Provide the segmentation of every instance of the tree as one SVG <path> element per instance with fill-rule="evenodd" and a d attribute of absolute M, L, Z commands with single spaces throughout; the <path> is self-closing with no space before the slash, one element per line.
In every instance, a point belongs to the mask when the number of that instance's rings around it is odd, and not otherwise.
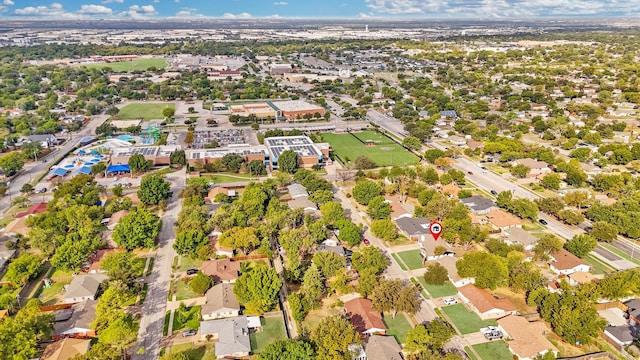
<path fill-rule="evenodd" d="M 359 335 L 355 330 L 351 324 L 346 318 L 339 316 L 331 316 L 323 319 L 317 327 L 312 332 L 310 338 L 315 344 L 317 349 L 322 349 L 316 356 L 316 360 L 352 360 L 357 354 L 357 349 L 352 346 L 361 344 L 361 340 Z"/>
<path fill-rule="evenodd" d="M 131 287 L 134 283 L 136 276 L 133 267 L 135 257 L 132 253 L 124 251 L 107 253 L 100 262 L 101 267 L 107 274 L 111 280 L 117 280 Z"/>
<path fill-rule="evenodd" d="M 24 165 L 24 160 L 22 154 L 16 151 L 13 151 L 6 155 L 0 157 L 0 168 L 6 175 L 11 176 L 21 169 Z"/>
<path fill-rule="evenodd" d="M 576 225 L 584 221 L 585 218 L 583 214 L 577 211 L 573 210 L 567 210 L 569 209 L 565 210 L 562 210 L 557 213 L 558 218 L 568 224 L 572 225 Z"/>
<path fill-rule="evenodd" d="M 150 248 L 155 245 L 155 241 L 158 236 L 160 231 L 161 223 L 158 217 L 144 208 L 139 208 L 123 217 L 116 226 L 112 234 L 112 238 L 119 246 L 129 250 L 140 247 L 145 247 Z"/>
<path fill-rule="evenodd" d="M 617 238 L 618 234 L 618 227 L 614 224 L 609 223 L 605 221 L 597 221 L 592 224 L 592 228 L 589 234 L 599 241 L 604 241 L 608 242 L 613 240 Z"/>
<path fill-rule="evenodd" d="M 379 275 L 385 270 L 389 263 L 389 259 L 384 255 L 378 247 L 371 246 L 365 247 L 353 253 L 351 258 L 353 267 L 356 271 L 361 272 L 367 269 L 372 270 L 374 274 Z"/>
<path fill-rule="evenodd" d="M 372 268 L 366 268 L 358 272 L 358 286 L 357 290 L 360 295 L 364 297 L 369 296 L 378 285 L 378 280 L 376 274 Z"/>
<path fill-rule="evenodd" d="M 496 204 L 501 208 L 507 208 L 507 206 L 511 203 L 513 196 L 512 192 L 508 191 L 503 191 L 498 194 L 496 198 Z"/>
<path fill-rule="evenodd" d="M 544 176 L 541 181 L 541 185 L 546 188 L 548 189 L 557 190 L 560 188 L 561 178 L 558 174 L 553 173 L 549 173 Z"/>
<path fill-rule="evenodd" d="M 315 352 L 309 341 L 302 339 L 285 339 L 283 340 L 277 340 L 267 345 L 258 355 L 257 360 L 301 360 L 314 358 Z"/>
<path fill-rule="evenodd" d="M 140 154 L 134 154 L 129 158 L 128 163 L 129 166 L 132 174 L 138 173 L 140 171 L 145 171 L 149 169 L 151 164 L 150 163 L 150 162 L 145 159 L 144 155 Z"/>
<path fill-rule="evenodd" d="M 247 166 L 247 170 L 249 171 L 250 175 L 265 175 L 267 174 L 266 167 L 263 161 L 257 160 L 253 160 L 249 162 Z"/>
<path fill-rule="evenodd" d="M 382 196 L 375 196 L 369 203 L 367 209 L 367 214 L 373 219 L 384 219 L 388 218 L 391 214 L 392 210 L 391 206 L 387 203 L 385 198 Z"/>
<path fill-rule="evenodd" d="M 325 203 L 320 206 L 320 212 L 322 216 L 323 221 L 328 225 L 337 225 L 338 221 L 344 219 L 344 210 L 339 202 L 334 201 L 330 201 Z"/>
<path fill-rule="evenodd" d="M 245 306 L 247 313 L 254 314 L 261 314 L 274 308 L 277 303 L 277 298 L 282 284 L 275 270 L 263 264 L 260 264 L 249 271 L 242 274 L 235 282 L 233 291 L 240 303 Z"/>
<path fill-rule="evenodd" d="M 173 107 L 165 107 L 162 111 L 162 115 L 166 118 L 170 118 L 174 116 L 175 114 L 175 108 Z"/>
<path fill-rule="evenodd" d="M 426 283 L 433 285 L 443 285 L 448 279 L 448 272 L 446 268 L 439 263 L 438 262 L 428 265 L 426 271 L 423 276 Z"/>
<path fill-rule="evenodd" d="M 421 140 L 416 137 L 412 136 L 408 136 L 404 138 L 402 142 L 403 146 L 404 146 L 410 149 L 415 150 L 420 149 L 422 146 Z"/>
<path fill-rule="evenodd" d="M 142 179 L 140 188 L 137 193 L 138 196 L 141 202 L 148 205 L 153 205 L 158 204 L 161 200 L 165 200 L 169 198 L 171 194 L 170 189 L 170 184 L 159 175 L 155 174 L 151 174 L 146 176 Z"/>
<path fill-rule="evenodd" d="M 569 241 L 564 244 L 565 249 L 578 257 L 582 258 L 588 254 L 596 248 L 598 244 L 596 238 L 590 235 L 584 234 L 579 234 L 581 235 L 576 235 Z"/>
<path fill-rule="evenodd" d="M 17 288 L 24 285 L 27 281 L 36 277 L 39 271 L 42 260 L 40 256 L 28 253 L 22 253 L 21 255 L 11 261 L 7 268 L 5 276 L 6 281 L 13 282 Z"/>
<path fill-rule="evenodd" d="M 522 198 L 518 198 L 513 200 L 509 203 L 507 207 L 508 211 L 514 214 L 523 219 L 528 219 L 534 221 L 537 219 L 539 210 L 537 205 L 532 201 L 528 199 Z"/>
<path fill-rule="evenodd" d="M 0 358 L 7 359 L 25 360 L 35 358 L 38 352 L 37 346 L 39 342 L 48 340 L 53 327 L 54 316 L 52 312 L 40 312 L 38 308 L 38 300 L 34 304 L 31 299 L 26 307 L 19 311 L 15 317 L 4 317 L 0 323 L 0 339 L 4 339 L 0 343 Z"/>
<path fill-rule="evenodd" d="M 329 190 L 317 190 L 309 195 L 308 199 L 313 202 L 320 206 L 324 204 L 333 200 L 333 193 Z"/>
<path fill-rule="evenodd" d="M 374 220 L 371 225 L 371 230 L 376 237 L 389 241 L 397 239 L 397 231 L 394 223 L 389 219 L 382 219 L 380 220 Z"/>
<path fill-rule="evenodd" d="M 93 175 L 104 174 L 107 168 L 107 166 L 106 162 L 99 162 L 91 167 L 91 174 Z"/>
<path fill-rule="evenodd" d="M 339 269 L 345 268 L 345 258 L 339 255 L 334 252 L 328 251 L 320 251 L 315 253 L 312 259 L 312 263 L 317 266 L 318 269 L 324 278 L 329 278 L 333 276 Z"/>
<path fill-rule="evenodd" d="M 575 191 L 569 192 L 565 194 L 564 199 L 565 203 L 570 206 L 574 206 L 578 208 L 582 208 L 588 206 L 592 202 L 591 195 L 589 191 L 581 190 L 577 190 Z"/>
<path fill-rule="evenodd" d="M 209 244 L 209 240 L 206 234 L 198 229 L 195 230 L 188 230 L 180 231 L 176 236 L 176 240 L 173 246 L 177 253 L 183 255 L 188 255 L 193 258 L 197 257 L 196 256 L 196 252 L 200 247 L 205 246 Z"/>
<path fill-rule="evenodd" d="M 353 189 L 352 192 L 354 199 L 360 204 L 364 205 L 368 205 L 371 200 L 376 197 L 381 195 L 382 189 L 378 184 L 372 181 L 366 180 L 362 180 L 357 183 Z"/>
<path fill-rule="evenodd" d="M 137 333 L 138 327 L 135 323 L 131 315 L 127 314 L 122 314 L 106 328 L 100 332 L 99 342 L 110 345 L 110 346 L 115 348 L 122 354 L 122 358 L 128 358 L 127 349 L 133 345 L 137 339 Z"/>
<path fill-rule="evenodd" d="M 295 173 L 299 165 L 299 161 L 298 156 L 296 152 L 292 150 L 284 150 L 280 155 L 277 160 L 278 165 L 278 169 L 286 173 L 292 174 Z"/>
<path fill-rule="evenodd" d="M 414 353 L 427 350 L 429 347 L 431 337 L 428 333 L 426 327 L 422 325 L 418 325 L 407 332 L 405 340 L 404 349 L 407 353 Z"/>
<path fill-rule="evenodd" d="M 209 276 L 199 271 L 195 277 L 189 281 L 189 286 L 192 291 L 198 294 L 204 294 L 212 287 L 214 283 L 213 279 Z"/>
<path fill-rule="evenodd" d="M 535 246 L 533 250 L 535 255 L 535 258 L 541 260 L 548 260 L 550 255 L 562 249 L 562 243 L 561 239 L 556 236 L 552 234 L 547 234 L 540 239 L 539 239 Z"/>
<path fill-rule="evenodd" d="M 523 164 L 517 164 L 511 168 L 511 174 L 516 177 L 521 178 L 525 178 L 528 174 L 531 169 L 530 167 Z"/>
<path fill-rule="evenodd" d="M 506 284 L 509 275 L 508 268 L 504 259 L 496 255 L 483 252 L 479 253 L 466 253 L 463 258 L 456 262 L 456 266 L 458 273 L 461 277 L 475 277 L 475 285 L 480 288 L 485 288 L 494 289 L 498 286 Z"/>
<path fill-rule="evenodd" d="M 450 324 L 439 318 L 436 318 L 428 323 L 425 327 L 430 338 L 428 342 L 432 349 L 440 349 L 450 340 L 453 335 L 455 335 L 455 331 Z"/>
<path fill-rule="evenodd" d="M 317 308 L 320 304 L 321 298 L 324 293 L 325 289 L 324 278 L 321 272 L 316 264 L 312 264 L 307 270 L 304 274 L 301 288 L 300 289 L 301 293 L 304 295 L 304 299 L 309 308 L 313 309 Z"/>
<path fill-rule="evenodd" d="M 188 130 L 185 136 L 184 142 L 188 145 L 186 146 L 191 147 L 195 139 L 195 136 L 194 131 Z"/>
<path fill-rule="evenodd" d="M 115 117 L 117 116 L 120 110 L 118 107 L 114 106 L 109 106 L 104 110 L 105 114 L 106 114 L 110 116 Z"/>
<path fill-rule="evenodd" d="M 377 166 L 375 162 L 371 159 L 368 157 L 364 155 L 360 155 L 355 159 L 354 164 L 354 168 L 358 170 L 363 170 L 375 168 Z"/>
<path fill-rule="evenodd" d="M 34 188 L 31 184 L 27 183 L 26 183 L 21 187 L 20 192 L 26 195 L 29 195 L 33 193 L 35 189 Z"/>
<path fill-rule="evenodd" d="M 434 164 L 438 158 L 442 158 L 446 156 L 445 155 L 444 151 L 437 149 L 428 149 L 430 150 L 425 151 L 425 159 L 430 162 L 428 163 Z"/>
<path fill-rule="evenodd" d="M 40 142 L 36 141 L 32 141 L 22 145 L 21 149 L 23 156 L 27 159 L 29 159 L 36 160 L 38 155 L 39 156 L 42 152 L 43 150 L 41 145 Z"/>
<path fill-rule="evenodd" d="M 561 197 L 557 196 L 553 196 L 555 197 L 540 198 L 533 200 L 538 207 L 540 211 L 550 214 L 555 215 L 560 211 L 564 209 L 565 204 Z"/>
<path fill-rule="evenodd" d="M 177 150 L 170 154 L 170 164 L 173 165 L 182 165 L 182 166 L 186 165 L 186 160 L 185 151 L 183 150 Z"/>
<path fill-rule="evenodd" d="M 244 164 L 244 159 L 239 155 L 235 153 L 227 153 L 229 154 L 225 154 L 222 158 L 222 163 L 227 170 L 227 171 L 232 172 L 238 172 L 242 166 L 243 162 Z"/>
<path fill-rule="evenodd" d="M 256 234 L 256 230 L 252 227 L 241 228 L 239 227 L 234 227 L 222 233 L 218 240 L 220 245 L 233 248 L 234 249 L 240 249 L 245 255 L 260 245 L 260 240 Z"/>
<path fill-rule="evenodd" d="M 574 186 L 578 187 L 582 185 L 588 178 L 586 172 L 580 167 L 579 163 L 573 163 L 570 161 L 565 170 L 566 175 L 565 180 L 568 184 Z"/>
<path fill-rule="evenodd" d="M 361 243 L 361 229 L 356 225 L 352 222 L 346 219 L 342 219 L 337 221 L 335 225 L 339 230 L 338 239 L 345 242 L 350 246 L 355 246 Z"/>
<path fill-rule="evenodd" d="M 379 311 L 384 312 L 390 312 L 395 319 L 397 312 L 406 312 L 410 314 L 416 313 L 420 305 L 419 297 L 417 288 L 412 283 L 404 283 L 402 280 L 396 279 L 390 280 L 381 280 L 379 284 L 371 294 L 372 305 Z"/>

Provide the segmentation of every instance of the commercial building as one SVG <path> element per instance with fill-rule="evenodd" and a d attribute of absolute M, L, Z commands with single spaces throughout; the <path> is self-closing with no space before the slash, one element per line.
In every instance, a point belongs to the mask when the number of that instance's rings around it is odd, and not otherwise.
<path fill-rule="evenodd" d="M 260 119 L 261 118 L 266 118 L 270 117 L 275 119 L 278 115 L 276 110 L 266 102 L 259 103 L 251 103 L 236 105 L 230 105 L 229 109 L 232 115 L 237 115 L 243 117 L 247 117 L 253 115 Z"/>
<path fill-rule="evenodd" d="M 318 118 L 324 116 L 325 110 L 323 107 L 300 100 L 292 100 L 288 101 L 282 101 L 270 103 L 278 113 L 278 118 L 283 117 L 290 121 L 302 120 L 315 117 Z"/>
<path fill-rule="evenodd" d="M 131 147 L 115 148 L 112 149 L 110 164 L 128 164 L 129 158 L 135 154 L 141 154 L 148 160 L 152 162 L 152 165 L 166 165 L 170 164 L 170 155 L 174 152 L 180 150 L 180 146 L 174 145 L 164 145 L 160 146 Z"/>
<path fill-rule="evenodd" d="M 244 146 L 230 146 L 226 148 L 202 149 L 187 149 L 185 152 L 187 162 L 191 166 L 202 165 L 212 163 L 228 154 L 237 154 L 244 158 L 247 163 L 253 160 L 259 160 L 264 162 L 267 164 L 269 161 L 269 152 L 265 146 L 252 146 L 246 145 Z"/>

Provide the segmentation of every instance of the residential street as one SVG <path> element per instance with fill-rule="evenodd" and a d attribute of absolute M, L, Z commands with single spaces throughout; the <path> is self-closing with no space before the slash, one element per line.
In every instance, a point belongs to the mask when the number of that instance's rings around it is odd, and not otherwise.
<path fill-rule="evenodd" d="M 173 260 L 177 255 L 173 247 L 175 240 L 174 226 L 181 208 L 178 195 L 185 186 L 185 169 L 180 171 L 168 174 L 165 179 L 171 183 L 172 196 L 168 200 L 167 210 L 161 218 L 162 222 L 162 228 L 160 234 L 152 273 L 148 278 L 148 292 L 142 308 L 142 316 L 138 336 L 139 342 L 137 348 L 144 347 L 144 354 L 132 356 L 134 360 L 158 360 L 162 344 L 164 319 L 167 308 L 167 299 Z"/>

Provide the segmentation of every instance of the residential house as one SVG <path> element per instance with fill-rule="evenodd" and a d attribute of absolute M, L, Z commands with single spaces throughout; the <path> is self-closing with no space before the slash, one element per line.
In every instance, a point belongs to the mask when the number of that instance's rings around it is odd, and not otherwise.
<path fill-rule="evenodd" d="M 42 148 L 48 148 L 53 147 L 58 144 L 57 143 L 58 141 L 56 137 L 52 134 L 45 134 L 41 135 L 31 135 L 27 137 L 28 142 L 36 142 L 40 144 Z"/>
<path fill-rule="evenodd" d="M 76 356 L 83 355 L 90 349 L 90 344 L 91 340 L 85 339 L 66 338 L 59 341 L 47 345 L 42 356 L 41 355 L 40 360 L 69 360 L 75 358 Z"/>
<path fill-rule="evenodd" d="M 473 213 L 477 215 L 481 215 L 488 214 L 489 212 L 498 208 L 492 200 L 481 196 L 476 195 L 466 198 L 460 199 L 460 201 L 468 207 Z"/>
<path fill-rule="evenodd" d="M 588 272 L 577 271 L 568 275 L 567 276 L 568 282 L 573 286 L 583 285 L 587 283 L 589 283 L 595 280 L 595 276 Z"/>
<path fill-rule="evenodd" d="M 585 272 L 589 272 L 591 268 L 589 265 L 576 256 L 564 249 L 563 249 L 551 255 L 551 259 L 548 263 L 551 270 L 557 274 L 562 275 L 568 275 L 580 271 Z"/>
<path fill-rule="evenodd" d="M 373 308 L 371 300 L 360 298 L 356 298 L 344 303 L 344 305 L 347 315 L 355 329 L 363 336 L 368 336 L 376 334 L 380 334 L 384 335 L 386 332 L 386 327 L 383 322 L 381 314 Z"/>
<path fill-rule="evenodd" d="M 525 250 L 532 250 L 535 246 L 539 238 L 537 238 L 527 231 L 519 227 L 511 227 L 506 229 L 505 229 L 503 233 L 505 242 L 509 245 L 514 245 L 519 244 L 523 246 Z"/>
<path fill-rule="evenodd" d="M 201 269 L 203 273 L 207 275 L 212 277 L 216 283 L 234 283 L 237 279 L 239 275 L 238 273 L 240 269 L 240 263 L 232 261 L 227 258 L 226 259 L 210 260 L 203 262 Z"/>
<path fill-rule="evenodd" d="M 627 307 L 627 313 L 629 317 L 629 324 L 634 325 L 640 325 L 640 299 L 633 299 L 629 300 L 624 303 Z"/>
<path fill-rule="evenodd" d="M 483 151 L 484 147 L 484 142 L 480 141 L 470 140 L 466 142 L 466 144 L 469 149 L 473 151 L 478 150 L 481 152 Z"/>
<path fill-rule="evenodd" d="M 455 135 L 453 135 L 448 138 L 449 143 L 453 144 L 451 145 L 461 146 L 466 145 L 466 141 L 468 141 L 463 137 Z"/>
<path fill-rule="evenodd" d="M 296 197 L 286 203 L 290 209 L 302 209 L 305 213 L 309 213 L 318 211 L 318 208 L 316 204 L 308 199 L 305 195 L 300 197 Z"/>
<path fill-rule="evenodd" d="M 553 172 L 547 163 L 543 161 L 538 161 L 534 159 L 526 158 L 522 158 L 524 159 L 519 159 L 515 160 L 510 164 L 513 166 L 520 165 L 524 165 L 530 168 L 529 172 L 526 177 L 534 177 L 539 176 Z"/>
<path fill-rule="evenodd" d="M 454 286 L 458 288 L 466 285 L 475 283 L 475 278 L 471 277 L 461 277 L 458 273 L 456 265 L 458 258 L 448 256 L 440 258 L 437 262 L 447 269 L 449 279 Z"/>
<path fill-rule="evenodd" d="M 460 296 L 484 319 L 495 318 L 499 318 L 507 315 L 516 313 L 517 309 L 510 300 L 503 298 L 499 298 L 486 289 L 481 289 L 472 284 L 469 284 L 458 288 Z"/>
<path fill-rule="evenodd" d="M 211 320 L 215 319 L 239 316 L 240 310 L 240 305 L 233 291 L 233 284 L 225 283 L 221 283 L 214 286 L 206 292 L 206 303 L 201 308 L 202 320 Z"/>
<path fill-rule="evenodd" d="M 299 197 L 308 197 L 308 193 L 306 189 L 303 185 L 296 183 L 294 183 L 286 187 L 292 199 L 295 199 Z"/>
<path fill-rule="evenodd" d="M 366 360 L 402 360 L 403 358 L 400 346 L 395 339 L 395 337 L 391 336 L 372 335 L 365 341 L 364 351 L 366 355 Z"/>
<path fill-rule="evenodd" d="M 231 318 L 203 321 L 200 322 L 200 335 L 202 341 L 215 341 L 215 354 L 218 359 L 230 357 L 247 357 L 251 350 L 249 335 L 248 321 L 246 317 Z"/>
<path fill-rule="evenodd" d="M 102 249 L 100 250 L 99 250 L 93 255 L 89 257 L 89 261 L 91 264 L 88 269 L 87 271 L 92 274 L 97 273 L 103 273 L 106 271 L 102 270 L 101 264 L 101 260 L 105 257 L 104 256 L 110 253 L 113 253 L 117 251 L 116 249 Z"/>
<path fill-rule="evenodd" d="M 318 246 L 317 246 L 315 250 L 316 252 L 325 251 L 333 252 L 340 256 L 344 257 L 347 253 L 345 251 L 344 247 L 340 245 L 333 246 L 333 245 L 328 243 L 326 244 L 324 243 Z"/>
<path fill-rule="evenodd" d="M 411 240 L 415 240 L 419 242 L 426 239 L 426 235 L 431 236 L 429 228 L 431 221 L 426 218 L 413 218 L 406 216 L 408 217 L 401 217 L 395 220 L 395 222 L 401 233 L 405 235 Z"/>
<path fill-rule="evenodd" d="M 618 350 L 620 350 L 627 346 L 631 345 L 638 340 L 638 334 L 640 329 L 640 325 L 628 325 L 614 326 L 609 325 L 605 329 L 603 333 L 610 344 L 614 345 Z"/>
<path fill-rule="evenodd" d="M 499 326 L 504 335 L 512 339 L 506 342 L 511 352 L 522 360 L 532 360 L 538 356 L 546 354 L 548 352 L 552 352 L 557 356 L 558 350 L 545 336 L 547 329 L 545 324 L 541 322 L 529 322 L 525 317 L 509 315 L 497 320 Z"/>
<path fill-rule="evenodd" d="M 106 280 L 108 277 L 103 274 L 96 273 L 94 274 L 78 275 L 74 276 L 67 288 L 63 299 L 64 303 L 75 303 L 87 300 L 95 300 L 98 292 L 101 286 L 102 281 Z"/>
<path fill-rule="evenodd" d="M 522 220 L 516 216 L 501 210 L 491 210 L 486 216 L 488 223 L 495 229 L 500 230 L 504 230 L 515 227 L 522 227 Z"/>
<path fill-rule="evenodd" d="M 230 198 L 232 198 L 236 196 L 236 191 L 231 189 L 225 188 L 226 187 L 215 186 L 210 189 L 207 194 L 206 199 L 210 202 L 214 202 L 216 196 L 220 194 L 228 196 Z"/>
<path fill-rule="evenodd" d="M 67 337 L 80 338 L 90 338 L 96 336 L 96 332 L 91 325 L 96 316 L 96 310 L 97 300 L 85 300 L 72 305 L 72 307 L 67 309 L 61 310 L 55 312 L 55 318 L 54 329 L 52 333 L 52 339 L 58 339 Z"/>
<path fill-rule="evenodd" d="M 430 233 L 428 236 L 424 236 L 424 240 L 419 240 L 420 250 L 421 254 L 425 261 L 433 261 L 445 256 L 453 257 L 455 254 L 450 244 L 442 240 L 438 242 Z"/>

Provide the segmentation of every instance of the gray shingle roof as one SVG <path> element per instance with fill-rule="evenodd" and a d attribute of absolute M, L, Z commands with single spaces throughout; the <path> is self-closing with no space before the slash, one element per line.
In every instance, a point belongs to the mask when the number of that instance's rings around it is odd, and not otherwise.
<path fill-rule="evenodd" d="M 401 217 L 396 220 L 396 224 L 402 231 L 411 236 L 415 235 L 419 235 L 430 234 L 429 226 L 431 222 L 428 218 L 417 218 Z"/>
<path fill-rule="evenodd" d="M 470 196 L 472 197 L 460 199 L 460 201 L 473 210 L 480 211 L 489 209 L 495 206 L 494 202 L 490 199 L 479 196 Z"/>
<path fill-rule="evenodd" d="M 206 321 L 200 322 L 200 333 L 202 337 L 211 334 L 217 334 L 218 340 L 215 345 L 215 354 L 219 357 L 239 353 L 250 352 L 251 348 L 250 344 L 247 318 L 244 316 L 232 318 Z"/>
<path fill-rule="evenodd" d="M 94 297 L 96 294 L 102 281 L 107 279 L 107 276 L 103 274 L 91 274 L 87 275 L 78 275 L 74 277 L 69 285 L 67 290 L 65 294 L 65 299 L 69 299 L 87 297 L 87 296 Z"/>

